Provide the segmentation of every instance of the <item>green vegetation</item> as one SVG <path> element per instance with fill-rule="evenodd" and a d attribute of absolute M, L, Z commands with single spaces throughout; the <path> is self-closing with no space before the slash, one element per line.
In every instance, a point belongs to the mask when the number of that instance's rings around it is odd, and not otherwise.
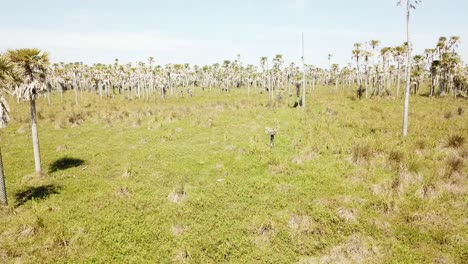
<path fill-rule="evenodd" d="M 29 105 L 10 99 L 11 121 L 0 133 L 4 167 L 10 205 L 0 211 L 0 263 L 51 263 L 76 262 L 125 263 L 165 263 L 178 262 L 209 263 L 317 263 L 367 262 L 378 263 L 466 263 L 468 256 L 467 201 L 468 115 L 464 112 L 468 107 L 466 99 L 411 96 L 410 137 L 401 139 L 403 99 L 387 97 L 357 100 L 352 89 L 333 87 L 318 87 L 307 99 L 307 109 L 288 108 L 296 99 L 291 97 L 273 107 L 267 107 L 268 95 L 255 90 L 248 96 L 244 90 L 232 88 L 230 92 L 194 90 L 194 96 L 182 98 L 128 100 L 120 96 L 105 98 L 86 92 L 79 92 L 79 106 L 72 91 L 66 92 L 61 104 L 59 94 L 52 94 L 50 106 L 43 97 L 36 100 L 43 173 L 35 174 L 31 143 Z M 279 128 L 272 148 L 265 127 Z"/>

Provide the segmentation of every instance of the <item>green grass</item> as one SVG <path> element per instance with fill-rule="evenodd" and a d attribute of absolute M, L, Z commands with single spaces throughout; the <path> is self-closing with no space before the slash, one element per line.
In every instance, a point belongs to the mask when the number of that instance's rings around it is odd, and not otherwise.
<path fill-rule="evenodd" d="M 417 96 L 411 97 L 409 138 L 401 139 L 402 99 L 375 98 L 361 101 L 353 98 L 351 92 L 320 88 L 307 98 L 307 110 L 288 108 L 286 101 L 273 108 L 266 107 L 267 94 L 252 93 L 250 98 L 236 88 L 229 93 L 196 91 L 195 97 L 127 101 L 117 96 L 113 99 L 101 99 L 96 95 L 82 94 L 79 107 L 74 105 L 74 93 L 66 94 L 64 103 L 54 96 L 50 107 L 44 98 L 38 101 L 40 144 L 44 177 L 35 176 L 27 104 L 11 102 L 13 121 L 0 133 L 10 208 L 0 211 L 0 262 L 48 263 L 81 262 L 116 263 L 163 263 L 182 262 L 205 263 L 314 263 L 318 262 L 427 263 L 434 261 L 461 263 L 468 261 L 467 143 L 458 146 L 456 135 L 468 140 L 468 115 L 457 113 L 458 106 L 468 110 L 468 101 L 451 98 L 434 99 Z M 279 127 L 274 148 L 270 148 L 265 127 Z"/>

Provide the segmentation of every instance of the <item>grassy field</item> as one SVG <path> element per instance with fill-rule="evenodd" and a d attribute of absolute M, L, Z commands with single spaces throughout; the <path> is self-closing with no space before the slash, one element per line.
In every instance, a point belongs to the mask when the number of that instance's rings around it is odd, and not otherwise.
<path fill-rule="evenodd" d="M 249 99 L 244 91 L 235 89 L 229 93 L 196 91 L 193 98 L 170 98 L 164 102 L 158 99 L 128 101 L 117 96 L 113 99 L 100 99 L 97 95 L 82 94 L 79 106 L 74 106 L 74 93 L 67 93 L 62 104 L 59 97 L 53 96 L 51 106 L 43 97 L 38 103 L 41 153 L 45 176 L 35 176 L 27 103 L 11 103 L 13 119 L 9 126 L 0 132 L 10 208 L 0 211 L 0 263 L 170 263 L 174 262 L 213 263 L 468 263 L 468 194 L 467 189 L 468 143 L 468 100 L 452 98 L 435 99 L 413 95 L 410 104 L 410 135 L 406 140 L 401 137 L 403 100 L 380 98 L 356 100 L 351 93 L 322 87 L 307 97 L 307 110 L 286 107 L 290 98 L 272 108 L 267 107 L 267 94 L 253 92 Z M 270 148 L 265 127 L 279 127 L 274 148 Z"/>

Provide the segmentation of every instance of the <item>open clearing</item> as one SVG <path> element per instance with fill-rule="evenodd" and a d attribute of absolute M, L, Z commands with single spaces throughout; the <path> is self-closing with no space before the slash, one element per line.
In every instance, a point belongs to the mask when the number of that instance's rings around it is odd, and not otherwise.
<path fill-rule="evenodd" d="M 1 131 L 1 141 L 9 199 L 12 206 L 0 212 L 0 263 L 122 262 L 159 263 L 181 262 L 206 263 L 295 263 L 385 262 L 400 263 L 466 263 L 468 256 L 468 208 L 467 201 L 468 115 L 459 109 L 468 111 L 468 102 L 463 99 L 412 96 L 410 104 L 410 136 L 404 140 L 401 136 L 402 99 L 381 98 L 355 100 L 354 91 L 321 87 L 308 96 L 307 110 L 289 108 L 286 101 L 274 107 L 266 107 L 267 95 L 254 90 L 249 99 L 243 90 L 233 89 L 228 93 L 195 90 L 194 98 L 176 98 L 129 101 L 117 95 L 112 99 L 100 99 L 97 95 L 82 93 L 78 107 L 72 92 L 66 93 L 63 104 L 55 94 L 49 107 L 45 98 L 38 99 L 39 132 L 45 176 L 35 176 L 27 103 L 15 103 L 11 100 L 12 120 L 7 128 Z M 270 148 L 265 127 L 279 127 L 274 147 Z"/>

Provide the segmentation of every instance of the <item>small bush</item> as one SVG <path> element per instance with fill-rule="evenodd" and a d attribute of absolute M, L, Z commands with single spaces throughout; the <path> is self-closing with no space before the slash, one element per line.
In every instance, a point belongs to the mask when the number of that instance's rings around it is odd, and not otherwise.
<path fill-rule="evenodd" d="M 457 111 L 458 115 L 461 115 L 459 116 L 463 115 L 464 111 L 465 110 L 461 107 L 458 107 Z"/>

